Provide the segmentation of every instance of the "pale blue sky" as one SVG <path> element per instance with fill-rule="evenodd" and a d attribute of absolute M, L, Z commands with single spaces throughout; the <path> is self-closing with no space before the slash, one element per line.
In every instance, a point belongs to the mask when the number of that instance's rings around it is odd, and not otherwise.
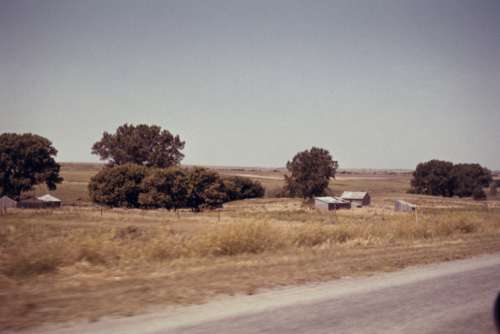
<path fill-rule="evenodd" d="M 33 132 L 51 138 L 59 152 L 59 161 L 97 161 L 90 153 L 90 146 L 101 137 L 103 131 L 113 131 L 124 122 L 158 124 L 186 140 L 185 163 L 215 165 L 258 166 L 282 166 L 298 151 L 315 146 L 328 148 L 343 168 L 412 168 L 420 161 L 437 158 L 460 162 L 476 162 L 500 170 L 500 1 L 493 0 L 275 1 L 105 1 L 0 0 L 0 132 Z"/>

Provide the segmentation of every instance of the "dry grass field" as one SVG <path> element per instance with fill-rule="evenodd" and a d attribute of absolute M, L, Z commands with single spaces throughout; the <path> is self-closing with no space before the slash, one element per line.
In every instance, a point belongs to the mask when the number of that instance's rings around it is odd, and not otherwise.
<path fill-rule="evenodd" d="M 61 322 L 81 320 L 95 321 L 104 316 L 127 316 L 146 311 L 183 304 L 200 303 L 219 295 L 252 294 L 261 289 L 329 280 L 342 277 L 397 270 L 406 266 L 455 259 L 484 253 L 500 251 L 500 200 L 493 197 L 486 202 L 458 199 L 446 199 L 406 194 L 410 177 L 403 173 L 374 175 L 369 173 L 342 175 L 330 185 L 335 194 L 347 189 L 371 191 L 373 202 L 370 207 L 329 213 L 315 211 L 296 199 L 267 198 L 229 203 L 222 210 L 197 213 L 186 211 L 99 209 L 90 205 L 86 192 L 87 181 L 101 166 L 93 164 L 65 164 L 62 171 L 65 181 L 54 194 L 70 204 L 80 204 L 53 210 L 12 210 L 0 218 L 0 330 L 27 328 L 49 322 Z M 282 170 L 219 169 L 220 173 L 253 175 L 269 188 L 282 186 Z M 404 198 L 419 205 L 418 218 L 413 214 L 395 213 L 392 209 L 395 198 Z"/>

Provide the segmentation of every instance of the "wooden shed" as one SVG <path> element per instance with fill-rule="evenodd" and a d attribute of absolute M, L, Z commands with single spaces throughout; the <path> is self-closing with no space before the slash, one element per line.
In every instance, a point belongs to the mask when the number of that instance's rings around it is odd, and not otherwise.
<path fill-rule="evenodd" d="M 314 200 L 314 204 L 315 208 L 322 210 L 329 211 L 331 211 L 339 209 L 350 209 L 351 207 L 351 203 L 340 198 L 336 197 L 333 197 L 327 196 L 325 197 L 315 197 Z"/>
<path fill-rule="evenodd" d="M 26 198 L 28 199 L 23 199 L 18 202 L 17 205 L 18 208 L 25 208 L 36 209 L 47 208 L 46 203 L 36 198 Z"/>
<path fill-rule="evenodd" d="M 14 200 L 7 196 L 2 196 L 0 199 L 0 213 L 5 211 L 10 208 L 16 208 L 17 206 L 17 201 Z"/>
<path fill-rule="evenodd" d="M 342 193 L 341 198 L 342 199 L 350 202 L 353 207 L 360 207 L 370 205 L 371 201 L 371 198 L 368 192 L 360 192 L 346 191 Z"/>
<path fill-rule="evenodd" d="M 412 204 L 403 200 L 396 200 L 395 203 L 395 211 L 400 212 L 413 212 L 416 210 L 417 206 L 414 204 Z"/>

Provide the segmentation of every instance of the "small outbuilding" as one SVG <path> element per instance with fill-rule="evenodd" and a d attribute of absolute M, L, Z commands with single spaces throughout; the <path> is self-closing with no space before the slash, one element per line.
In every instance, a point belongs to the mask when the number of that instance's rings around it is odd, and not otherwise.
<path fill-rule="evenodd" d="M 416 211 L 417 206 L 414 204 L 412 204 L 403 200 L 396 200 L 395 203 L 395 211 L 398 212 L 412 212 Z"/>
<path fill-rule="evenodd" d="M 360 192 L 346 191 L 342 193 L 341 198 L 342 199 L 346 201 L 349 201 L 353 207 L 360 207 L 370 205 L 371 201 L 371 198 L 368 192 Z"/>
<path fill-rule="evenodd" d="M 17 206 L 17 201 L 14 200 L 7 196 L 2 196 L 0 199 L 0 213 L 5 211 L 10 208 L 16 208 Z"/>
<path fill-rule="evenodd" d="M 56 207 L 60 207 L 62 202 L 61 201 L 61 200 L 49 194 L 47 194 L 37 198 L 39 200 L 45 203 L 45 207 L 52 208 Z"/>
<path fill-rule="evenodd" d="M 42 201 L 37 198 L 28 198 L 20 200 L 17 204 L 17 207 L 20 208 L 39 209 L 47 207 L 45 202 Z"/>
<path fill-rule="evenodd" d="M 328 196 L 324 197 L 315 197 L 314 200 L 314 207 L 318 209 L 327 211 L 331 211 L 339 209 L 350 209 L 351 207 L 351 203 L 340 198 L 336 197 L 333 197 Z"/>

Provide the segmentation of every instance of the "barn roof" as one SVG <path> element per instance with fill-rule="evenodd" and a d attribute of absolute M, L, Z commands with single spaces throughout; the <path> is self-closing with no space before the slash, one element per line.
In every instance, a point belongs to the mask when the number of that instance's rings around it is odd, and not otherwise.
<path fill-rule="evenodd" d="M 337 197 L 326 196 L 324 197 L 315 197 L 315 199 L 325 203 L 334 204 L 341 203 L 345 203 L 347 202 L 342 199 Z"/>
<path fill-rule="evenodd" d="M 61 202 L 61 200 L 49 194 L 47 194 L 37 198 L 39 200 L 45 202 Z"/>
<path fill-rule="evenodd" d="M 357 200 L 361 200 L 365 198 L 368 194 L 368 192 L 360 192 L 344 191 L 341 196 L 342 199 Z"/>

